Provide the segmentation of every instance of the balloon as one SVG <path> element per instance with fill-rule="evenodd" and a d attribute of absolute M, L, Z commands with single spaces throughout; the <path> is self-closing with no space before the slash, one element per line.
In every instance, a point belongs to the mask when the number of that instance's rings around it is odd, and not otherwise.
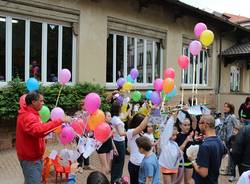
<path fill-rule="evenodd" d="M 157 91 L 161 91 L 163 88 L 163 80 L 159 78 L 155 80 L 154 83 L 154 89 Z"/>
<path fill-rule="evenodd" d="M 84 102 L 84 106 L 85 110 L 91 114 L 95 112 L 98 108 L 99 110 L 99 108 L 101 104 L 101 99 L 99 95 L 95 93 L 89 93 L 85 98 Z"/>
<path fill-rule="evenodd" d="M 153 104 L 155 105 L 159 105 L 160 104 L 162 100 L 159 93 L 155 91 L 153 93 L 152 91 L 151 98 L 150 99 Z"/>
<path fill-rule="evenodd" d="M 42 121 L 43 122 L 47 122 L 50 118 L 50 111 L 48 107 L 44 105 L 43 105 L 40 111 L 39 112 L 40 117 Z"/>
<path fill-rule="evenodd" d="M 132 89 L 133 87 L 131 82 L 126 82 L 125 84 L 124 82 L 123 89 L 127 91 L 133 90 Z"/>
<path fill-rule="evenodd" d="M 60 140 L 61 144 L 65 145 L 66 144 L 67 144 L 72 141 L 73 141 L 74 137 L 75 137 L 73 128 L 68 126 L 67 126 L 63 128 L 62 129 L 60 136 Z"/>
<path fill-rule="evenodd" d="M 94 135 L 95 139 L 101 142 L 105 142 L 109 137 L 111 134 L 111 127 L 106 123 L 102 123 L 98 125 L 94 131 Z"/>
<path fill-rule="evenodd" d="M 168 102 L 172 99 L 169 97 L 165 97 L 165 101 Z"/>
<path fill-rule="evenodd" d="M 178 59 L 178 63 L 181 69 L 187 69 L 189 64 L 189 58 L 187 56 L 183 55 L 181 56 L 179 56 Z"/>
<path fill-rule="evenodd" d="M 167 93 L 171 92 L 174 88 L 174 80 L 172 78 L 168 78 L 164 80 L 163 83 L 163 89 L 165 93 Z"/>
<path fill-rule="evenodd" d="M 137 77 L 138 77 L 139 73 L 137 69 L 136 70 L 135 68 L 131 70 L 130 73 L 131 76 L 134 81 Z"/>
<path fill-rule="evenodd" d="M 207 30 L 207 27 L 204 23 L 200 22 L 201 23 L 197 23 L 194 28 L 194 32 L 196 37 L 199 38 L 203 31 Z"/>
<path fill-rule="evenodd" d="M 120 95 L 116 98 L 116 102 L 120 105 L 122 105 L 123 101 L 123 97 Z"/>
<path fill-rule="evenodd" d="M 53 131 L 58 135 L 60 134 L 62 130 L 62 126 L 60 126 L 58 127 Z"/>
<path fill-rule="evenodd" d="M 29 92 L 38 90 L 39 88 L 39 81 L 38 83 L 37 79 L 33 78 L 29 78 L 26 82 L 26 85 Z"/>
<path fill-rule="evenodd" d="M 82 135 L 83 134 L 84 126 L 86 126 L 83 121 L 83 119 L 79 118 L 78 118 L 74 120 L 73 121 L 70 125 L 78 135 Z"/>
<path fill-rule="evenodd" d="M 139 91 L 135 91 L 132 93 L 132 97 L 133 101 L 137 102 L 140 101 L 142 95 L 141 94 Z"/>
<path fill-rule="evenodd" d="M 189 45 L 189 49 L 193 56 L 195 56 L 199 54 L 202 48 L 202 46 L 200 42 L 196 40 L 192 41 Z"/>
<path fill-rule="evenodd" d="M 56 107 L 52 109 L 51 114 L 51 120 L 54 120 L 52 121 L 57 120 L 62 120 L 64 117 L 65 116 L 64 111 L 63 109 L 59 107 Z"/>
<path fill-rule="evenodd" d="M 119 78 L 117 81 L 117 85 L 118 87 L 122 87 L 126 81 L 125 80 L 124 78 Z"/>
<path fill-rule="evenodd" d="M 203 31 L 200 37 L 200 40 L 203 45 L 207 47 L 207 46 L 211 45 L 214 39 L 214 35 L 212 31 L 210 30 L 207 30 Z"/>
<path fill-rule="evenodd" d="M 175 75 L 175 70 L 172 68 L 167 68 L 164 72 L 164 77 L 166 78 L 170 78 L 174 79 Z"/>
<path fill-rule="evenodd" d="M 177 92 L 177 89 L 175 85 L 174 88 L 174 89 L 166 95 L 166 97 L 171 98 L 175 96 L 176 96 Z"/>
<path fill-rule="evenodd" d="M 150 100 L 152 94 L 152 90 L 148 90 L 145 94 L 146 99 L 149 100 Z"/>
<path fill-rule="evenodd" d="M 63 85 L 70 81 L 71 76 L 71 72 L 67 69 L 63 69 L 59 72 L 59 76 L 58 79 L 59 83 L 61 83 Z"/>
<path fill-rule="evenodd" d="M 131 83 L 134 83 L 135 82 L 131 75 L 128 75 L 127 77 L 127 81 Z"/>
<path fill-rule="evenodd" d="M 97 111 L 92 114 L 89 118 L 88 125 L 90 129 L 91 130 L 95 130 L 95 129 L 100 123 L 105 122 L 105 116 L 104 112 L 98 109 Z"/>
<path fill-rule="evenodd" d="M 25 107 L 26 107 L 26 103 L 25 99 L 27 95 L 28 94 L 25 94 L 21 96 L 19 100 L 19 104 L 20 108 L 21 109 Z"/>

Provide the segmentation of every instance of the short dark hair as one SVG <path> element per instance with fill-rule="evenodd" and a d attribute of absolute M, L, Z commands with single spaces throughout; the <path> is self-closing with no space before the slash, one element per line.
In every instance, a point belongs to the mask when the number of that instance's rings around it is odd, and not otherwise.
<path fill-rule="evenodd" d="M 142 136 L 136 139 L 136 143 L 138 148 L 141 148 L 148 152 L 149 151 L 151 150 L 152 146 L 152 144 L 149 138 L 144 136 Z"/>
<path fill-rule="evenodd" d="M 106 176 L 102 173 L 98 171 L 94 171 L 90 173 L 87 178 L 87 184 L 110 184 L 109 181 Z"/>
<path fill-rule="evenodd" d="M 137 114 L 133 116 L 133 117 L 129 122 L 129 129 L 133 129 L 139 126 L 144 119 L 146 117 L 142 114 L 138 113 Z"/>
<path fill-rule="evenodd" d="M 229 112 L 230 114 L 234 114 L 235 110 L 235 108 L 233 104 L 227 102 L 223 105 L 227 105 L 230 110 Z"/>
<path fill-rule="evenodd" d="M 111 110 L 111 115 L 114 116 L 119 116 L 120 114 L 121 109 L 121 105 L 115 101 L 115 102 L 112 103 Z"/>
<path fill-rule="evenodd" d="M 37 101 L 39 98 L 41 94 L 40 93 L 36 91 L 31 91 L 33 92 L 29 92 L 25 98 L 26 105 L 28 106 L 32 104 L 32 101 Z"/>
<path fill-rule="evenodd" d="M 250 97 L 246 97 L 245 104 L 247 105 L 250 101 Z"/>

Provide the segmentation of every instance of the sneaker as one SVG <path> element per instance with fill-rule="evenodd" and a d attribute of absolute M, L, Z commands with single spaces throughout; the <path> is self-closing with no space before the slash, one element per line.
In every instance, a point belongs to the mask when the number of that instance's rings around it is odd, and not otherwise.
<path fill-rule="evenodd" d="M 78 173 L 83 173 L 83 168 L 82 167 L 78 167 L 77 170 Z"/>
<path fill-rule="evenodd" d="M 228 179 L 229 182 L 231 182 L 235 181 L 235 177 L 233 176 L 229 176 Z"/>

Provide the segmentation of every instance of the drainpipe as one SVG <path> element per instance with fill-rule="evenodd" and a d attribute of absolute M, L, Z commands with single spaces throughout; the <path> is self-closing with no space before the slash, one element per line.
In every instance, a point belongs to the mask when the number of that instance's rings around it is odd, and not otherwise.
<path fill-rule="evenodd" d="M 221 79 L 221 74 L 222 58 L 222 32 L 220 32 L 219 37 L 219 69 L 218 76 L 219 74 L 218 78 L 218 82 L 216 91 L 217 99 L 217 110 L 221 109 L 220 108 L 220 98 L 219 94 L 220 95 Z"/>

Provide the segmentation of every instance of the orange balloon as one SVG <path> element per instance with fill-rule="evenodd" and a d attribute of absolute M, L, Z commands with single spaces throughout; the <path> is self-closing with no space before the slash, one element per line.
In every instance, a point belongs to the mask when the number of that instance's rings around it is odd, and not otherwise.
<path fill-rule="evenodd" d="M 62 130 L 62 126 L 60 126 L 58 127 L 53 131 L 58 135 L 60 134 Z"/>
<path fill-rule="evenodd" d="M 171 92 L 174 88 L 174 79 L 170 78 L 166 78 L 163 82 L 163 89 L 165 93 L 167 93 Z"/>
<path fill-rule="evenodd" d="M 104 122 L 105 122 L 105 116 L 104 112 L 99 109 L 95 112 L 89 117 L 88 124 L 90 130 L 94 130 L 98 125 Z"/>

